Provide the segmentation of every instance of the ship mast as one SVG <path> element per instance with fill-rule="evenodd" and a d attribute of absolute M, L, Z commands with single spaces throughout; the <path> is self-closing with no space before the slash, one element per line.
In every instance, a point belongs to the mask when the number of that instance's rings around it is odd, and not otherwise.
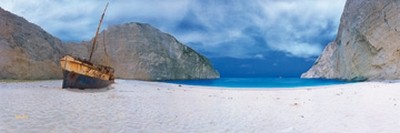
<path fill-rule="evenodd" d="M 107 2 L 106 6 L 105 7 L 102 15 L 98 26 L 97 29 L 95 36 L 93 40 L 92 47 L 89 58 L 89 62 L 90 62 L 93 54 L 97 39 L 98 34 L 102 23 L 103 19 L 105 15 L 105 13 L 107 9 L 109 3 Z"/>

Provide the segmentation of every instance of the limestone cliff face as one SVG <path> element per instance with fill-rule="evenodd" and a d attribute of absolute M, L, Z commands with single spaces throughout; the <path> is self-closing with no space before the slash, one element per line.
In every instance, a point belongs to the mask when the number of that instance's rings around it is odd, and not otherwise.
<path fill-rule="evenodd" d="M 100 64 L 112 66 L 115 70 L 115 73 L 118 78 L 146 80 L 160 80 L 183 79 L 205 79 L 218 78 L 219 74 L 211 65 L 208 59 L 199 54 L 190 48 L 177 41 L 174 37 L 159 30 L 147 24 L 135 23 L 130 23 L 121 25 L 112 26 L 98 35 L 98 42 L 93 57 L 92 61 Z M 81 44 L 73 44 L 65 45 L 71 54 L 88 58 L 89 52 L 91 48 L 91 42 L 85 42 Z"/>
<path fill-rule="evenodd" d="M 340 26 L 336 40 L 328 45 L 322 54 L 309 71 L 302 75 L 303 78 L 324 78 L 333 79 L 356 80 L 377 80 L 400 79 L 400 1 L 394 0 L 381 0 L 377 1 L 373 0 L 348 0 L 342 15 Z"/>
<path fill-rule="evenodd" d="M 61 78 L 62 76 L 61 70 L 58 64 L 58 61 L 63 52 L 61 41 L 46 32 L 39 27 L 22 18 L 0 8 L 0 79 L 42 79 Z"/>
<path fill-rule="evenodd" d="M 98 42 L 92 61 L 96 63 L 107 65 L 114 67 L 118 78 L 152 80 L 183 79 L 203 79 L 218 78 L 219 74 L 213 68 L 208 60 L 190 48 L 177 41 L 174 37 L 146 24 L 131 23 L 112 27 L 99 35 Z M 62 73 L 59 64 L 59 59 L 66 54 L 71 54 L 83 58 L 88 57 L 91 46 L 91 42 L 73 43 L 64 43 L 46 32 L 38 26 L 29 22 L 23 18 L 13 14 L 0 8 L 0 79 L 32 79 L 30 80 L 62 78 Z"/>

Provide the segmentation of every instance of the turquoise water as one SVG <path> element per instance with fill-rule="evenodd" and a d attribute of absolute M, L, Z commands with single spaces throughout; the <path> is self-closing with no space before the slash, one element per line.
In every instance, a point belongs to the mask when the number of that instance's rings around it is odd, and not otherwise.
<path fill-rule="evenodd" d="M 221 79 L 207 80 L 185 80 L 169 81 L 165 81 L 165 82 L 177 84 L 190 85 L 210 86 L 221 87 L 243 88 L 291 88 L 300 87 L 321 86 L 343 84 L 350 83 L 348 82 L 336 80 L 316 79 L 312 79 L 290 78 L 219 78 Z"/>

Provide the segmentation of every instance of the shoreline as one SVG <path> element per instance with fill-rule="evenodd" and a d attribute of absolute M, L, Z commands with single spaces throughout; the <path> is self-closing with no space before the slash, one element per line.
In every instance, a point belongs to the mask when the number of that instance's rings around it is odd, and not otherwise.
<path fill-rule="evenodd" d="M 308 79 L 291 77 L 285 78 L 263 77 L 244 78 L 232 77 L 227 77 L 214 80 L 181 80 L 161 81 L 161 82 L 184 85 L 204 87 L 229 88 L 230 89 L 290 89 L 316 87 L 335 85 L 345 84 L 352 83 L 358 83 L 354 82 L 339 80 L 329 79 Z"/>
<path fill-rule="evenodd" d="M 160 81 L 149 81 L 141 80 L 121 79 L 116 79 L 116 82 L 110 85 L 117 84 L 120 82 L 131 81 L 144 83 L 149 84 L 154 84 L 152 83 L 160 84 L 171 85 L 175 85 L 179 88 L 179 85 L 193 88 L 206 89 L 217 89 L 238 90 L 286 90 L 307 89 L 313 89 L 324 88 L 334 86 L 347 85 L 351 84 L 366 83 L 374 82 L 379 83 L 390 83 L 388 84 L 395 83 L 400 83 L 400 80 L 392 80 L 376 81 L 356 82 L 343 83 L 324 85 L 315 85 L 309 86 L 289 87 L 232 87 L 216 86 L 198 85 L 194 85 L 179 83 L 172 83 Z M 0 83 L 35 83 L 39 82 L 56 81 L 62 83 L 62 79 L 48 79 L 44 80 L 0 80 Z M 99 89 L 104 89 L 102 88 L 101 88 Z"/>
<path fill-rule="evenodd" d="M 156 82 L 125 80 L 118 79 L 114 85 L 102 90 L 61 89 L 62 80 L 51 80 L 27 82 L 0 82 L 0 131 L 9 132 L 399 132 L 400 128 L 397 128 L 400 123 L 400 88 L 400 83 L 370 82 L 355 83 L 336 85 L 290 89 L 235 89 L 184 85 Z"/>

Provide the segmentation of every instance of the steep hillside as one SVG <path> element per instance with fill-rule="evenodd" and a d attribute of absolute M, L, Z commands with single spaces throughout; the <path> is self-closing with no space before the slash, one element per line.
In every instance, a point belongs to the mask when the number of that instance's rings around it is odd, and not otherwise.
<path fill-rule="evenodd" d="M 62 74 L 58 63 L 59 57 L 63 54 L 63 50 L 61 41 L 46 32 L 38 26 L 29 22 L 23 18 L 13 14 L 0 8 L 0 75 L 0 79 L 44 79 L 61 78 Z"/>
<path fill-rule="evenodd" d="M 114 67 L 118 78 L 149 80 L 160 80 L 183 79 L 206 79 L 219 78 L 219 73 L 215 70 L 213 68 L 208 59 L 198 53 L 192 49 L 184 45 L 178 41 L 172 36 L 157 29 L 147 24 L 137 23 L 129 23 L 120 25 L 112 26 L 99 34 L 97 46 L 93 56 L 93 62 Z M 68 52 L 74 55 L 88 58 L 91 45 L 91 42 L 85 42 L 80 44 L 73 44 L 65 45 L 69 48 Z"/>
<path fill-rule="evenodd" d="M 340 26 L 336 40 L 328 45 L 322 54 L 311 69 L 302 75 L 303 78 L 324 78 L 333 79 L 356 80 L 381 80 L 400 79 L 400 13 L 400 1 L 392 0 L 381 0 L 377 1 L 365 0 L 348 0 L 342 15 Z"/>

